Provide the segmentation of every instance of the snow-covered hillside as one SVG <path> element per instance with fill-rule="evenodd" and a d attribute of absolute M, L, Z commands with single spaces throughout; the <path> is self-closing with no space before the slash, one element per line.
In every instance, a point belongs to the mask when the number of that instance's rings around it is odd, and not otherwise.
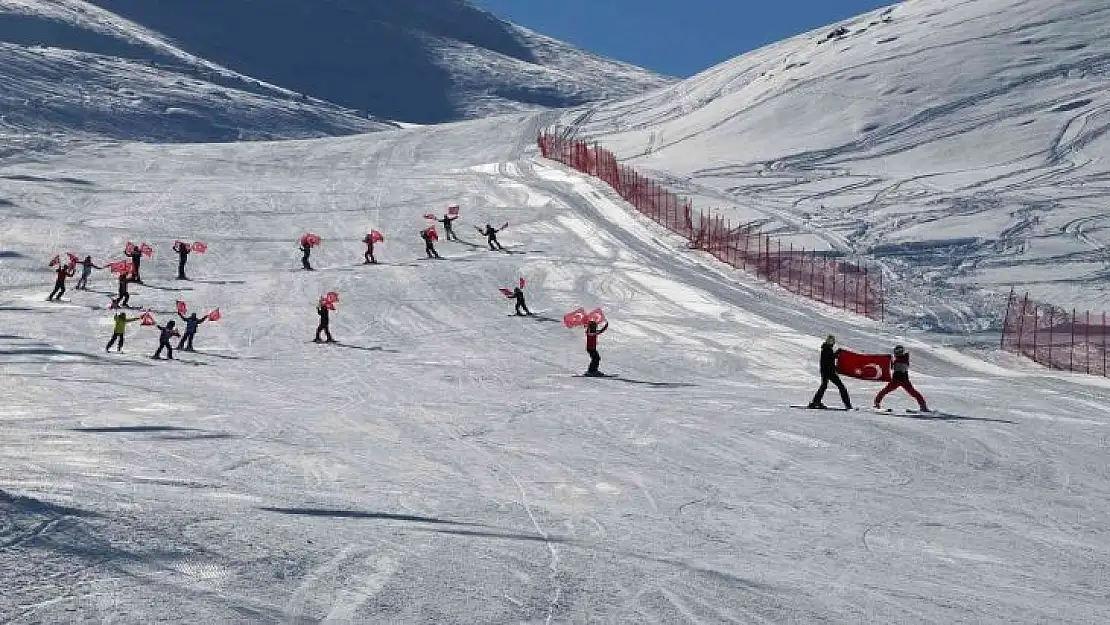
<path fill-rule="evenodd" d="M 622 206 L 597 184 L 534 158 L 530 144 L 552 116 L 520 116 L 330 140 L 193 146 L 95 146 L 0 167 L 0 203 L 5 231 L 0 258 L 0 620 L 12 624 L 73 622 L 660 623 L 806 622 L 1095 623 L 1110 620 L 1105 590 L 1110 554 L 1110 482 L 1105 463 L 1110 400 L 1100 380 L 1051 375 L 999 354 L 956 352 L 931 335 L 892 337 L 890 328 L 794 299 L 702 258 Z M 178 298 L 199 312 L 220 306 L 224 319 L 200 327 L 196 347 L 178 362 L 150 361 L 156 340 L 152 330 L 131 326 L 124 354 L 108 353 L 110 278 L 98 271 L 88 292 L 70 291 L 62 304 L 43 302 L 53 280 L 45 260 L 64 250 L 114 259 L 127 240 L 148 241 L 157 249 L 131 299 L 167 322 Z M 815 389 L 817 346 L 828 331 L 858 351 L 883 351 L 900 339 L 913 351 L 914 377 L 937 414 L 904 414 L 905 396 L 890 397 L 894 413 L 797 411 Z M 602 305 L 614 325 L 601 339 L 602 368 L 618 378 L 583 380 L 583 338 L 557 322 L 564 311 Z M 461 242 L 439 244 L 445 261 L 426 261 L 417 234 L 424 213 L 462 205 Z M 341 296 L 331 327 L 340 345 L 313 345 L 316 298 L 333 289 Z M 209 253 L 190 260 L 191 283 L 176 282 L 168 245 L 176 238 L 205 240 Z M 498 290 L 524 275 L 534 318 L 516 318 Z M 295 241 L 306 230 L 322 235 L 314 273 L 300 271 Z M 501 238 L 509 253 L 490 253 L 469 225 L 510 222 Z M 361 266 L 362 236 L 372 226 L 386 232 L 377 267 Z M 868 406 L 876 385 L 850 381 L 855 403 Z"/>
<path fill-rule="evenodd" d="M 780 234 L 822 239 L 825 247 L 880 259 L 906 289 L 892 292 L 891 305 L 914 324 L 953 330 L 973 330 L 985 319 L 1002 320 L 994 294 L 1016 284 L 1042 298 L 1068 305 L 1105 309 L 1110 281 L 1110 137 L 1110 38 L 1110 5 L 1101 0 L 912 0 L 750 53 L 661 91 L 564 118 L 626 158 L 696 196 L 701 206 L 719 206 L 739 221 L 761 221 Z"/>
<path fill-rule="evenodd" d="M 502 21 L 457 0 L 304 2 L 297 0 L 269 1 L 264 8 L 244 0 L 208 0 L 179 3 L 115 0 L 0 0 L 0 132 L 164 141 L 231 141 L 247 139 L 314 137 L 372 131 L 389 127 L 382 119 L 426 124 L 529 109 L 565 106 L 628 95 L 668 83 L 662 77 L 629 65 L 604 59 Z"/>

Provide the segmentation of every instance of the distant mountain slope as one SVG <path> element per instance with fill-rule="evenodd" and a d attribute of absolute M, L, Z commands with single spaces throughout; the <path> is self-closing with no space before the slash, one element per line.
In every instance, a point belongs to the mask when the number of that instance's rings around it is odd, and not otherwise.
<path fill-rule="evenodd" d="M 994 306 L 995 294 L 1015 285 L 1060 303 L 1104 309 L 1110 289 L 1110 44 L 1110 5 L 1103 0 L 915 0 L 878 11 L 752 52 L 670 87 L 629 100 L 603 104 L 567 117 L 583 135 L 600 139 L 623 157 L 702 197 L 701 205 L 732 205 L 724 212 L 736 222 L 758 221 L 801 244 L 879 258 L 907 290 L 891 301 L 930 325 L 961 330 L 993 315 L 977 314 L 975 306 Z"/>
<path fill-rule="evenodd" d="M 299 94 L 253 79 L 181 51 L 155 33 L 79 0 L 2 0 L 0 10 L 0 135 L 10 137 L 23 135 L 104 138 L 158 141 L 223 141 L 317 137 L 393 128 L 392 124 L 371 119 L 364 114 L 319 101 L 304 101 Z"/>
<path fill-rule="evenodd" d="M 631 95 L 667 83 L 667 79 L 635 67 L 586 54 L 566 44 L 545 38 L 503 21 L 460 0 L 270 0 L 262 4 L 245 0 L 192 0 L 188 2 L 152 2 L 148 0 L 92 0 L 97 5 L 169 37 L 184 50 L 247 75 L 381 117 L 416 123 L 435 123 L 541 106 L 570 106 L 601 99 Z"/>

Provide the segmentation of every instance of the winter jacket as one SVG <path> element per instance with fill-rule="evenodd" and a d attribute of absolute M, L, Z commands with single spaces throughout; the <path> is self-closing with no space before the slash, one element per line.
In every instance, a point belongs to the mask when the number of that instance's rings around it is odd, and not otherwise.
<path fill-rule="evenodd" d="M 130 318 L 120 315 L 116 315 L 113 319 L 114 328 L 113 332 L 116 334 L 121 335 L 125 333 L 126 327 L 127 324 L 138 320 L 141 318 Z"/>
<path fill-rule="evenodd" d="M 607 322 L 605 325 L 597 329 L 596 331 L 586 330 L 586 346 L 587 350 L 596 350 L 597 346 L 597 337 L 607 331 L 608 327 Z"/>
<path fill-rule="evenodd" d="M 837 374 L 837 360 L 839 355 L 842 350 L 838 349 L 834 349 L 833 345 L 825 343 L 822 347 L 820 358 L 820 371 L 822 375 L 827 376 Z"/>

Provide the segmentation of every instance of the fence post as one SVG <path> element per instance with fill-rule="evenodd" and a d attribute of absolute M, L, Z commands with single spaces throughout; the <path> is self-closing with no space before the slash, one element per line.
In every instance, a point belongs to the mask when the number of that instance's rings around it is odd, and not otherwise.
<path fill-rule="evenodd" d="M 1033 359 L 1035 362 L 1039 362 L 1038 357 L 1038 345 L 1039 323 L 1039 305 L 1034 302 L 1033 309 L 1033 321 L 1034 325 L 1033 338 Z"/>
<path fill-rule="evenodd" d="M 1090 335 L 1090 310 L 1088 310 L 1085 315 L 1086 319 L 1085 324 L 1085 358 L 1086 374 L 1090 375 L 1090 354 L 1091 350 Z"/>
<path fill-rule="evenodd" d="M 1009 327 L 1010 315 L 1014 294 L 1014 289 L 1012 286 L 1009 294 L 1006 311 L 1004 317 L 1004 321 L 1000 343 L 1000 349 L 1004 351 L 1006 342 L 1007 332 Z"/>
<path fill-rule="evenodd" d="M 879 287 L 880 309 L 880 321 L 885 321 L 885 296 L 883 280 L 883 273 L 880 266 L 879 277 Z"/>
<path fill-rule="evenodd" d="M 863 279 L 864 295 L 863 299 L 864 311 L 864 315 L 870 317 L 869 303 L 870 285 L 869 269 L 864 268 Z"/>
<path fill-rule="evenodd" d="M 1107 371 L 1107 359 L 1106 338 L 1106 314 L 1104 311 L 1102 314 L 1101 335 L 1100 333 L 1101 338 L 1100 342 L 1103 359 L 1103 367 L 1102 369 L 1104 377 L 1110 377 L 1110 372 Z"/>
<path fill-rule="evenodd" d="M 1077 314 L 1075 309 L 1073 307 L 1071 326 L 1071 341 L 1069 353 L 1069 371 L 1074 371 L 1074 351 L 1076 346 L 1075 343 L 1075 327 L 1077 319 Z"/>

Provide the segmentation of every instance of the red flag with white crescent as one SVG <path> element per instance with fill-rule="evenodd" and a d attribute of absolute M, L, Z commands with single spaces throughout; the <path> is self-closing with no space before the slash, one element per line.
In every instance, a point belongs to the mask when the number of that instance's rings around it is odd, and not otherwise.
<path fill-rule="evenodd" d="M 186 302 L 180 300 L 176 300 L 176 306 L 177 312 L 181 315 L 185 315 L 188 311 Z"/>
<path fill-rule="evenodd" d="M 154 250 L 150 245 L 145 242 L 141 244 L 140 249 L 141 254 L 149 258 L 152 258 Z"/>
<path fill-rule="evenodd" d="M 220 320 L 222 316 L 219 307 L 207 314 L 208 321 L 212 322 L 216 322 Z"/>
<path fill-rule="evenodd" d="M 150 312 L 145 312 L 140 316 L 141 325 L 146 326 L 151 326 L 155 325 L 155 320 L 153 316 Z"/>
<path fill-rule="evenodd" d="M 573 328 L 585 325 L 587 313 L 584 308 L 577 309 L 564 315 L 563 320 L 564 326 L 568 328 Z"/>
<path fill-rule="evenodd" d="M 60 261 L 60 257 L 59 255 L 55 255 L 50 261 L 48 265 L 49 267 L 53 267 L 59 265 Z"/>
<path fill-rule="evenodd" d="M 510 298 L 514 297 L 514 293 L 511 289 L 505 288 L 500 288 L 499 290 L 506 298 Z"/>
<path fill-rule="evenodd" d="M 837 370 L 840 374 L 857 379 L 881 382 L 889 382 L 891 378 L 891 356 L 887 354 L 860 354 L 845 350 L 838 350 Z"/>
<path fill-rule="evenodd" d="M 332 303 L 337 303 L 339 300 L 339 294 L 333 291 L 327 293 L 324 298 L 327 302 Z"/>
<path fill-rule="evenodd" d="M 590 322 L 595 322 L 601 324 L 606 322 L 606 318 L 602 308 L 598 308 L 586 314 L 585 321 Z"/>
<path fill-rule="evenodd" d="M 199 254 L 203 254 L 206 253 L 208 247 L 206 243 L 198 241 L 192 244 L 192 251 L 193 251 Z"/>
<path fill-rule="evenodd" d="M 455 217 L 459 216 L 460 211 L 460 207 L 457 205 L 452 205 L 448 207 L 448 216 Z"/>

